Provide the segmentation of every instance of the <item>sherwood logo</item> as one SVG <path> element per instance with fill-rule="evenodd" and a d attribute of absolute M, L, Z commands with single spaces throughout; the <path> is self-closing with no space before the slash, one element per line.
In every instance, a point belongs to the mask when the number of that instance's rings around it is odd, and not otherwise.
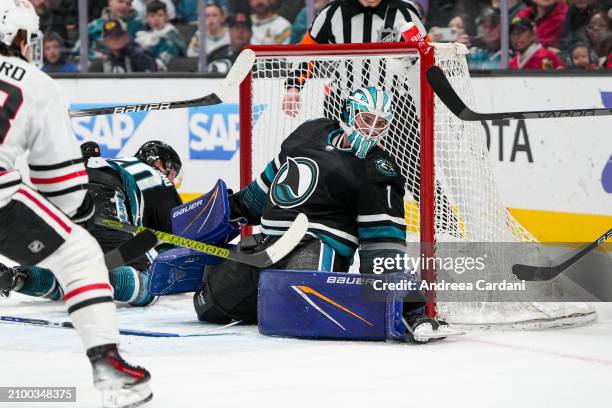
<path fill-rule="evenodd" d="M 181 209 L 174 212 L 173 214 L 173 218 L 174 218 L 192 210 L 202 205 L 203 204 L 203 200 L 199 199 L 197 202 L 193 203 L 186 207 L 181 208 Z"/>
<path fill-rule="evenodd" d="M 160 110 L 166 110 L 170 109 L 170 102 L 165 103 L 160 103 L 144 104 L 132 105 L 114 108 L 114 113 L 121 113 L 142 112 Z"/>

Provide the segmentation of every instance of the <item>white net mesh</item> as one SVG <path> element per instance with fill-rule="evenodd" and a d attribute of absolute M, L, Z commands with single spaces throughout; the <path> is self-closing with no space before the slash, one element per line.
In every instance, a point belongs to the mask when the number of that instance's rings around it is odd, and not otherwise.
<path fill-rule="evenodd" d="M 405 192 L 406 225 L 408 241 L 418 242 L 420 227 L 420 136 L 419 117 L 421 113 L 420 98 L 421 62 L 418 52 L 382 52 L 378 55 L 370 50 L 366 53 L 322 53 L 318 55 L 291 52 L 283 53 L 280 47 L 273 57 L 258 57 L 253 74 L 251 94 L 252 175 L 257 175 L 277 153 L 283 140 L 298 126 L 307 120 L 322 117 L 339 119 L 344 100 L 354 88 L 370 85 L 381 86 L 392 94 L 394 115 L 390 130 L 382 145 L 395 159 L 407 181 Z M 462 122 L 435 97 L 434 112 L 425 113 L 434 116 L 435 231 L 436 257 L 459 256 L 465 247 L 451 242 L 535 242 L 535 238 L 515 220 L 501 203 L 489 161 L 485 135 L 479 122 Z M 451 322 L 463 324 L 538 327 L 565 324 L 570 320 L 582 323 L 595 317 L 593 310 L 588 304 L 527 302 L 517 295 L 516 302 L 467 302 L 457 293 L 446 293 L 438 298 L 437 308 L 439 316 Z M 435 49 L 435 64 L 443 69 L 456 90 L 470 107 L 475 105 L 463 49 L 460 45 L 438 45 Z M 510 272 L 511 265 L 529 259 L 534 262 L 547 262 L 534 246 L 526 253 L 510 253 L 504 250 L 492 255 L 494 266 L 481 274 L 498 274 L 509 280 L 516 280 Z M 544 298 L 561 290 L 553 284 L 547 282 L 532 287 Z M 286 96 L 289 85 L 299 85 L 299 102 Z M 438 273 L 436 278 L 458 280 L 462 278 Z M 473 281 L 474 276 L 462 276 Z M 524 296 L 534 299 L 531 293 Z"/>

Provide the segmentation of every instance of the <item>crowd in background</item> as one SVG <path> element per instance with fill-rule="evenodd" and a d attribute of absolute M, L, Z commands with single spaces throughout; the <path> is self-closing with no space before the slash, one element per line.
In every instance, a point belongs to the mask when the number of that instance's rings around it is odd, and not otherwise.
<path fill-rule="evenodd" d="M 114 73 L 164 71 L 196 71 L 200 48 L 198 26 L 198 0 L 88 0 L 88 30 L 89 71 Z M 508 0 L 510 51 L 509 69 L 612 69 L 612 0 Z M 284 44 L 299 43 L 308 29 L 308 20 L 304 0 L 219 0 L 209 2 L 205 8 L 205 43 L 209 72 L 227 73 L 240 48 L 249 44 Z M 438 42 L 460 42 L 469 48 L 468 63 L 471 70 L 499 70 L 501 61 L 501 25 L 500 0 L 412 0 L 420 9 L 431 40 Z M 78 2 L 73 0 L 31 0 L 41 19 L 41 29 L 45 35 L 44 46 L 45 72 L 77 72 L 80 43 L 78 39 Z M 314 0 L 315 14 L 327 4 L 328 0 Z"/>

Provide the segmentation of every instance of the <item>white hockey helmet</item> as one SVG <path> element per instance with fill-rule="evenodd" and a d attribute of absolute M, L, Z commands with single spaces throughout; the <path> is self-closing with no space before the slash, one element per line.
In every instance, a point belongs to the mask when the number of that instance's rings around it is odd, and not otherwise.
<path fill-rule="evenodd" d="M 33 55 L 22 55 L 31 62 L 42 63 L 42 35 L 39 28 L 39 18 L 32 4 L 27 0 L 0 0 L 0 42 L 9 47 L 11 46 L 19 30 L 25 31 L 26 35 L 26 39 L 27 51 L 31 51 Z"/>

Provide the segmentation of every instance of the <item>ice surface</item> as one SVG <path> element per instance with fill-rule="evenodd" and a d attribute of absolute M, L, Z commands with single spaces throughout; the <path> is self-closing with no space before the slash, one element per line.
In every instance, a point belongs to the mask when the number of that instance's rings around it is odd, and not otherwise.
<path fill-rule="evenodd" d="M 187 338 L 150 338 L 122 336 L 122 347 L 128 360 L 146 366 L 153 374 L 154 399 L 146 407 L 291 407 L 420 407 L 589 407 L 610 407 L 609 387 L 612 379 L 612 304 L 598 304 L 599 322 L 579 328 L 523 332 L 474 331 L 442 342 L 422 346 L 392 343 L 320 341 L 275 338 L 260 336 L 254 326 L 233 327 L 225 330 L 239 335 Z M 28 403 L 26 407 L 99 407 L 100 397 L 91 384 L 90 368 L 75 331 L 0 323 L 0 386 L 77 386 L 77 404 Z M 195 320 L 191 296 L 165 297 L 153 306 L 144 309 L 118 308 L 120 327 L 179 332 L 205 331 L 217 326 L 201 324 Z M 0 314 L 63 321 L 68 319 L 62 304 L 42 301 L 15 294 L 9 300 L 0 300 Z M 23 403 L 11 404 L 0 403 L 0 407 L 25 408 Z"/>

